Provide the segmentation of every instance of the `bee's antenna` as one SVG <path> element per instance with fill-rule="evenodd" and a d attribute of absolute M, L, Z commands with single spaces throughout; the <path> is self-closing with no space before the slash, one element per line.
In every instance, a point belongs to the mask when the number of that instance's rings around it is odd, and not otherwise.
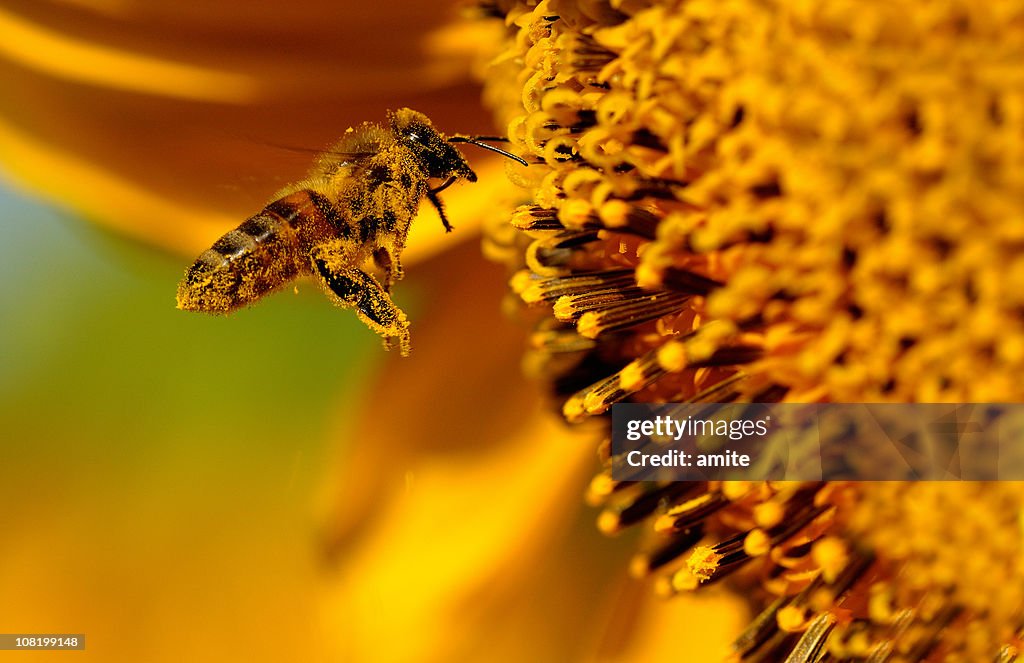
<path fill-rule="evenodd" d="M 474 141 L 488 141 L 506 143 L 512 142 L 507 137 L 503 136 L 481 135 L 476 135 L 467 137 Z"/>
<path fill-rule="evenodd" d="M 524 166 L 530 165 L 525 160 L 518 156 L 501 149 L 478 141 L 483 140 L 496 140 L 508 142 L 507 138 L 484 136 L 474 136 L 470 137 L 464 136 L 453 136 L 446 139 L 451 143 L 466 143 L 474 145 L 502 155 L 518 162 Z"/>

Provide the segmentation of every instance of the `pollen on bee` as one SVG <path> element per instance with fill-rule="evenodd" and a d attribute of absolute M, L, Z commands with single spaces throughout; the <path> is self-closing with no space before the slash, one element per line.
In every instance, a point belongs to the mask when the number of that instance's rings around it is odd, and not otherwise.
<path fill-rule="evenodd" d="M 384 337 L 388 349 L 396 339 L 403 357 L 410 353 L 409 320 L 390 298 L 391 287 L 404 276 L 400 260 L 412 220 L 424 196 L 434 206 L 446 231 L 452 231 L 438 194 L 460 178 L 474 183 L 476 176 L 460 151 L 451 144 L 463 141 L 493 151 L 527 165 L 523 159 L 470 137 L 444 137 L 422 113 L 406 108 L 388 114 L 388 126 L 368 122 L 345 130 L 343 139 L 318 157 L 305 180 L 288 186 L 272 203 L 218 240 L 192 264 L 178 288 L 178 308 L 209 313 L 227 313 L 252 303 L 304 275 L 312 275 L 334 304 L 352 310 L 371 330 Z M 430 180 L 441 180 L 445 183 L 430 189 Z M 292 292 L 297 295 L 300 289 L 293 283 Z"/>

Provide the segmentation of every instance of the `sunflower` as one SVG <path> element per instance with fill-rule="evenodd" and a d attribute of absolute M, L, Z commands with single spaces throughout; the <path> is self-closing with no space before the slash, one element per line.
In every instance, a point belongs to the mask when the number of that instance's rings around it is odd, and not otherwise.
<path fill-rule="evenodd" d="M 0 156 L 13 179 L 106 228 L 190 256 L 265 203 L 275 186 L 238 185 L 235 172 L 282 184 L 302 174 L 305 149 L 326 145 L 344 128 L 406 104 L 427 111 L 445 130 L 485 131 L 466 73 L 475 57 L 485 104 L 529 165 L 478 167 L 482 182 L 445 195 L 459 231 L 484 222 L 483 254 L 508 269 L 509 296 L 470 243 L 440 254 L 436 218 L 416 223 L 409 253 L 436 254 L 409 271 L 429 304 L 413 322 L 416 348 L 411 359 L 388 357 L 383 372 L 340 409 L 337 437 L 350 441 L 322 496 L 324 633 L 333 659 L 386 661 L 655 660 L 1016 660 L 1022 623 L 1021 486 L 1014 484 L 891 484 L 728 482 L 701 484 L 634 484 L 614 481 L 608 471 L 608 410 L 617 402 L 726 401 L 1015 401 L 1021 398 L 1024 215 L 1022 211 L 1024 7 L 1015 2 L 947 3 L 564 0 L 486 2 L 463 24 L 430 3 L 393 7 L 307 0 L 283 7 L 232 3 L 201 8 L 129 3 L 33 5 L 0 12 L 10 102 L 0 112 Z M 520 334 L 509 316 L 532 326 L 521 363 Z M 600 508 L 595 532 L 579 494 Z"/>
<path fill-rule="evenodd" d="M 1021 80 L 1011 63 L 1023 62 L 1020 3 L 918 5 L 880 2 L 506 2 L 490 6 L 508 27 L 505 50 L 492 62 L 485 93 L 514 143 L 534 164 L 518 182 L 530 200 L 490 232 L 492 254 L 510 267 L 512 291 L 540 317 L 530 338 L 529 373 L 549 384 L 569 424 L 604 418 L 618 402 L 936 402 L 1019 401 L 1024 313 L 1018 294 L 1024 284 Z M 657 575 L 663 594 L 688 593 L 729 577 L 747 590 L 760 613 L 733 645 L 736 659 L 806 661 L 858 658 L 874 660 L 1012 660 L 1024 608 L 1020 515 L 1024 491 L 1018 484 L 978 485 L 714 482 L 703 484 L 617 482 L 606 469 L 590 483 L 590 501 L 604 506 L 597 525 L 609 534 L 646 522 L 647 541 L 630 566 L 637 576 Z"/>

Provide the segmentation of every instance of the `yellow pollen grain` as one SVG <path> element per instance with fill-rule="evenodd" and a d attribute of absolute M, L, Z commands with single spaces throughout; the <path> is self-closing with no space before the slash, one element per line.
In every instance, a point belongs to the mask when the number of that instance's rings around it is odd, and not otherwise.
<path fill-rule="evenodd" d="M 563 407 L 563 415 L 568 421 L 573 422 L 579 421 L 585 413 L 585 409 L 583 399 L 573 396 L 567 400 Z"/>
<path fill-rule="evenodd" d="M 700 579 L 684 567 L 672 575 L 670 585 L 670 593 L 675 593 L 692 591 L 698 588 L 700 584 Z"/>
<path fill-rule="evenodd" d="M 605 473 L 601 473 L 594 476 L 589 485 L 587 499 L 588 503 L 596 506 L 602 500 L 612 493 L 615 483 L 611 476 Z"/>
<path fill-rule="evenodd" d="M 700 581 L 705 581 L 710 579 L 718 567 L 718 564 L 722 558 L 721 554 L 715 552 L 711 546 L 697 546 L 687 560 L 687 566 L 691 573 Z"/>
<path fill-rule="evenodd" d="M 750 557 L 757 557 L 768 553 L 771 549 L 771 542 L 770 538 L 764 530 L 758 529 L 754 529 L 744 538 L 744 550 Z"/>
<path fill-rule="evenodd" d="M 861 659 L 867 658 L 871 651 L 873 643 L 868 634 L 864 632 L 857 632 L 848 637 L 845 642 L 845 651 L 847 656 Z"/>
<path fill-rule="evenodd" d="M 634 391 L 642 387 L 645 383 L 646 379 L 642 365 L 635 360 L 622 369 L 619 379 L 619 383 L 624 390 L 630 391 Z"/>
<path fill-rule="evenodd" d="M 673 578 L 664 576 L 656 578 L 654 589 L 656 595 L 662 598 L 668 598 L 677 592 L 673 586 Z"/>
<path fill-rule="evenodd" d="M 647 263 L 641 263 L 636 269 L 636 278 L 638 286 L 645 288 L 658 288 L 663 286 L 663 278 L 662 273 Z"/>
<path fill-rule="evenodd" d="M 735 501 L 749 494 L 753 489 L 753 482 L 747 481 L 723 481 L 720 488 L 723 495 L 729 499 Z"/>
<path fill-rule="evenodd" d="M 675 530 L 675 518 L 668 514 L 664 514 L 656 519 L 653 524 L 654 531 L 661 533 L 670 532 Z"/>
<path fill-rule="evenodd" d="M 695 510 L 716 498 L 713 493 L 708 492 L 700 495 L 680 504 L 673 506 L 665 515 L 672 517 L 677 517 L 682 514 Z"/>
<path fill-rule="evenodd" d="M 600 321 L 600 316 L 595 312 L 588 312 L 581 315 L 577 324 L 577 332 L 584 337 L 592 339 L 596 339 L 601 330 Z"/>
<path fill-rule="evenodd" d="M 592 415 L 602 413 L 608 410 L 609 405 L 605 400 L 604 396 L 596 391 L 593 391 L 586 394 L 584 398 L 584 408 L 587 413 Z"/>
<path fill-rule="evenodd" d="M 781 523 L 785 513 L 784 507 L 777 502 L 771 501 L 767 501 L 756 505 L 753 510 L 753 517 L 756 524 L 763 528 L 769 529 Z"/>
<path fill-rule="evenodd" d="M 837 537 L 829 536 L 816 541 L 813 545 L 811 552 L 813 561 L 822 569 L 824 579 L 828 582 L 833 583 L 846 566 L 849 560 L 849 553 L 846 543 Z"/>
<path fill-rule="evenodd" d="M 567 227 L 574 228 L 582 227 L 589 219 L 592 213 L 593 209 L 588 201 L 580 199 L 575 199 L 566 202 L 559 210 L 558 216 L 560 221 Z"/>
<path fill-rule="evenodd" d="M 798 632 L 804 630 L 808 624 L 805 610 L 799 606 L 789 605 L 780 609 L 777 614 L 777 622 L 780 629 L 786 632 Z"/>
<path fill-rule="evenodd" d="M 513 275 L 509 280 L 509 285 L 512 291 L 517 294 L 522 295 L 526 292 L 535 281 L 529 270 L 520 270 Z"/>
<path fill-rule="evenodd" d="M 597 521 L 597 528 L 604 534 L 609 535 L 617 533 L 619 530 L 621 522 L 619 515 L 609 510 L 604 510 L 599 515 Z"/>
<path fill-rule="evenodd" d="M 871 620 L 877 623 L 886 624 L 890 623 L 894 620 L 895 616 L 892 603 L 893 597 L 890 589 L 887 585 L 879 584 L 871 585 L 869 592 L 868 607 L 868 614 Z"/>
<path fill-rule="evenodd" d="M 611 200 L 603 204 L 599 209 L 599 217 L 606 227 L 617 228 L 627 225 L 628 221 L 628 216 L 631 210 L 629 204 L 621 200 Z"/>
<path fill-rule="evenodd" d="M 671 372 L 679 372 L 686 368 L 688 362 L 686 349 L 682 342 L 672 341 L 665 344 L 658 350 L 657 359 L 660 366 L 665 370 Z"/>
<path fill-rule="evenodd" d="M 629 573 L 631 577 L 638 579 L 646 577 L 650 572 L 650 560 L 645 554 L 637 554 L 630 560 L 629 569 Z"/>
<path fill-rule="evenodd" d="M 575 316 L 575 312 L 572 303 L 572 298 L 566 295 L 558 298 L 553 307 L 553 313 L 556 319 L 565 322 L 571 321 Z"/>

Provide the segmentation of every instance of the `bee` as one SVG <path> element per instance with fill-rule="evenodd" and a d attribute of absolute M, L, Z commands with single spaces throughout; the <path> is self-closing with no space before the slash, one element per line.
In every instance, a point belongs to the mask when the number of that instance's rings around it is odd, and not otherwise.
<path fill-rule="evenodd" d="M 313 275 L 336 305 L 354 309 L 360 319 L 383 338 L 386 349 L 397 338 L 402 356 L 408 356 L 411 348 L 408 317 L 390 298 L 391 287 L 404 276 L 400 260 L 412 220 L 424 195 L 436 209 L 447 233 L 452 230 L 438 194 L 461 178 L 474 183 L 478 178 L 454 143 L 467 143 L 488 149 L 527 165 L 522 159 L 479 140 L 505 140 L 499 137 L 446 136 L 436 130 L 425 114 L 406 108 L 388 113 L 388 127 L 368 122 L 348 131 L 334 147 L 319 156 L 307 178 L 286 188 L 260 212 L 220 238 L 187 269 L 177 291 L 177 308 L 222 315 L 248 305 L 302 275 Z M 370 262 L 379 269 L 381 280 L 365 269 Z M 431 179 L 444 180 L 432 189 Z"/>

